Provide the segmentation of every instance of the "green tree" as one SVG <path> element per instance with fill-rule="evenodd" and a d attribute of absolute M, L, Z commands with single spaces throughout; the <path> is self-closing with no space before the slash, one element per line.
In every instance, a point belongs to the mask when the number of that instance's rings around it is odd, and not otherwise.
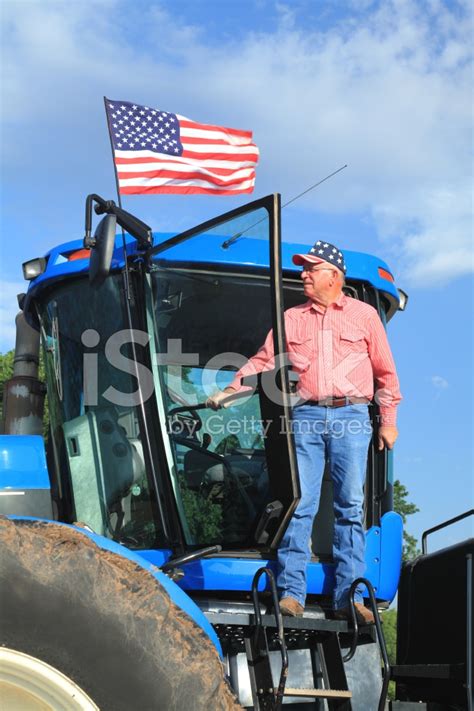
<path fill-rule="evenodd" d="M 404 526 L 406 525 L 407 517 L 418 512 L 418 507 L 413 503 L 408 501 L 409 491 L 399 480 L 395 480 L 394 485 L 394 509 L 402 518 Z M 417 542 L 416 538 L 408 533 L 404 527 L 403 536 L 403 561 L 410 560 L 416 557 L 420 552 L 417 546 Z"/>

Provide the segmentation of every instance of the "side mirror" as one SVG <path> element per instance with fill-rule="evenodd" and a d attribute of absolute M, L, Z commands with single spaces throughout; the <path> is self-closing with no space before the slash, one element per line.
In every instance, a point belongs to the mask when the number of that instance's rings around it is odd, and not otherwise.
<path fill-rule="evenodd" d="M 115 215 L 107 214 L 100 222 L 97 227 L 95 232 L 91 249 L 91 254 L 89 272 L 89 277 L 91 286 L 98 287 L 104 282 L 110 271 L 112 257 L 115 245 L 116 229 L 117 220 Z"/>
<path fill-rule="evenodd" d="M 403 312 L 406 308 L 408 300 L 408 294 L 401 289 L 398 289 L 399 299 L 399 305 L 398 310 Z"/>

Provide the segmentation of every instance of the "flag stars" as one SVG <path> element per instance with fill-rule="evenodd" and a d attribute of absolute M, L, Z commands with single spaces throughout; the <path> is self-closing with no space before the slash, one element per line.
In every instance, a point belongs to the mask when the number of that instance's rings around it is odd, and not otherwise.
<path fill-rule="evenodd" d="M 171 153 L 181 155 L 183 148 L 179 140 L 179 126 L 176 122 L 176 117 L 172 114 L 147 107 L 124 102 L 120 105 L 109 102 L 106 103 L 114 145 L 116 149 L 122 148 L 126 151 L 135 151 L 144 149 L 158 153 Z"/>

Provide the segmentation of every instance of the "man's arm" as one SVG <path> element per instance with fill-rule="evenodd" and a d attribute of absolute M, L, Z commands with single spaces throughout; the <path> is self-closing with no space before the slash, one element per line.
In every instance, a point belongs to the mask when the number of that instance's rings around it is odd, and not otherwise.
<path fill-rule="evenodd" d="M 241 385 L 241 379 L 246 376 L 256 374 L 263 371 L 272 369 L 274 365 L 273 331 L 271 330 L 267 335 L 264 343 L 255 355 L 248 359 L 247 363 L 239 370 L 231 383 L 225 389 L 214 394 L 208 398 L 206 402 L 207 406 L 215 410 L 223 406 L 222 402 L 226 400 L 230 395 L 252 389 Z"/>
<path fill-rule="evenodd" d="M 374 314 L 370 324 L 369 354 L 376 385 L 376 401 L 379 407 L 381 421 L 378 432 L 378 447 L 381 451 L 385 446 L 390 450 L 398 437 L 398 431 L 396 425 L 396 407 L 402 399 L 394 361 L 388 341 L 386 332 L 378 315 Z"/>

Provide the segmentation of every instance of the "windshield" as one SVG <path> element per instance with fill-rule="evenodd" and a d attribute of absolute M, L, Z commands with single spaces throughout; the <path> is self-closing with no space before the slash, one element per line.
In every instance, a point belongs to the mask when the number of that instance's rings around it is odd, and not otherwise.
<path fill-rule="evenodd" d="M 156 512 L 155 498 L 147 470 L 138 408 L 133 395 L 137 387 L 137 382 L 125 360 L 131 357 L 129 332 L 124 330 L 125 320 L 122 298 L 122 275 L 113 275 L 97 290 L 92 289 L 87 280 L 70 281 L 52 290 L 38 306 L 46 364 L 51 431 L 50 439 L 56 465 L 57 479 L 54 483 L 55 497 L 66 510 L 65 519 L 85 523 L 95 532 L 137 548 L 148 548 L 164 540 L 163 531 Z"/>
<path fill-rule="evenodd" d="M 263 414 L 259 394 L 254 391 L 234 400 L 229 407 L 214 411 L 203 406 L 210 394 L 231 384 L 238 370 L 260 347 L 271 328 L 270 279 L 229 273 L 191 272 L 173 265 L 173 251 L 156 260 L 150 283 L 150 330 L 154 332 L 156 390 L 162 409 L 168 443 L 169 466 L 186 542 L 190 545 L 224 544 L 228 547 L 257 544 L 256 532 L 266 505 L 274 500 L 265 446 L 268 423 Z M 204 251 L 211 240 L 221 244 L 232 235 L 244 235 L 247 250 L 269 251 L 269 217 L 266 209 L 256 209 L 195 236 Z"/>

